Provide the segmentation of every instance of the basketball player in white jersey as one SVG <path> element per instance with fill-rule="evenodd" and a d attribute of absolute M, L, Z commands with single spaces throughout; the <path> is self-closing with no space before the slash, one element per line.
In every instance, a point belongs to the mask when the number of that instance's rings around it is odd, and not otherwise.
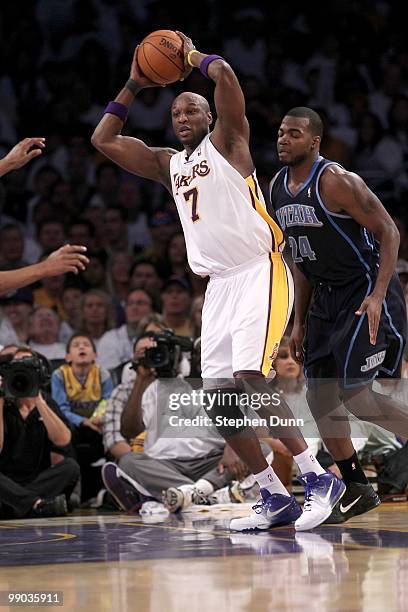
<path fill-rule="evenodd" d="M 164 185 L 174 198 L 184 231 L 189 263 L 195 274 L 210 276 L 203 311 L 202 336 L 202 375 L 206 385 L 212 389 L 213 408 L 208 415 L 221 418 L 218 430 L 242 461 L 248 465 L 260 486 L 262 498 L 250 516 L 231 520 L 231 530 L 262 529 L 294 522 L 297 530 L 311 529 L 326 520 L 345 489 L 343 483 L 322 468 L 310 452 L 298 429 L 293 427 L 281 428 L 277 433 L 292 452 L 306 483 L 306 501 L 303 513 L 266 461 L 254 430 L 249 427 L 231 425 L 227 420 L 242 417 L 239 407 L 239 394 L 233 380 L 240 379 L 244 387 L 269 392 L 264 376 L 269 373 L 292 308 L 292 280 L 281 254 L 284 244 L 282 232 L 267 213 L 262 195 L 258 187 L 249 147 L 249 127 L 245 114 L 244 96 L 233 70 L 221 57 L 197 52 L 191 40 L 180 34 L 184 41 L 186 77 L 194 67 L 215 83 L 214 99 L 217 115 L 214 127 L 210 132 L 213 121 L 208 102 L 196 93 L 184 92 L 174 99 L 171 110 L 173 129 L 183 148 L 181 152 L 168 148 L 150 148 L 138 139 L 120 135 L 129 108 L 140 89 L 156 85 L 144 77 L 138 66 L 135 52 L 129 80 L 114 101 L 110 102 L 92 137 L 95 147 L 126 170 Z M 280 405 L 280 414 L 288 414 L 286 406 Z"/>

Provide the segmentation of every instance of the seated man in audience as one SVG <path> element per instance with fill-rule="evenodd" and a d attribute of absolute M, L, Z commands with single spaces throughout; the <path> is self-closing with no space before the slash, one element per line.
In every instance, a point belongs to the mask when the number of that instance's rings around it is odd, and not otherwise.
<path fill-rule="evenodd" d="M 27 266 L 27 262 L 23 259 L 24 247 L 24 235 L 21 226 L 16 223 L 7 223 L 0 228 L 0 270 L 12 270 Z"/>
<path fill-rule="evenodd" d="M 148 260 L 137 260 L 130 269 L 130 279 L 131 289 L 145 289 L 156 298 L 159 296 L 162 284 L 162 280 L 159 275 L 155 264 Z"/>
<path fill-rule="evenodd" d="M 142 317 L 153 312 L 153 305 L 151 296 L 144 290 L 138 289 L 130 292 L 127 298 L 125 307 L 126 323 L 118 328 L 107 331 L 100 340 L 98 347 L 98 352 L 99 360 L 103 367 L 111 370 L 132 358 L 133 344 L 136 337 L 138 323 Z"/>
<path fill-rule="evenodd" d="M 79 476 L 79 467 L 75 460 L 68 456 L 71 439 L 71 432 L 56 404 L 40 390 L 36 397 L 0 397 L 0 518 L 13 518 L 63 516 L 67 513 L 67 499 L 72 491 Z M 27 347 L 19 347 L 11 361 L 19 360 L 26 357 L 35 357 L 35 353 Z"/>
<path fill-rule="evenodd" d="M 204 409 L 199 405 L 180 406 L 180 410 L 169 413 L 170 399 L 175 394 L 191 394 L 193 388 L 180 374 L 180 362 L 174 365 L 174 371 L 166 373 L 167 377 L 156 379 L 157 374 L 162 375 L 142 365 L 146 350 L 157 345 L 151 332 L 147 332 L 135 343 L 134 358 L 137 375 L 134 383 L 123 385 L 115 397 L 114 418 L 104 423 L 105 430 L 104 435 L 105 445 L 118 460 L 118 466 L 112 463 L 105 464 L 101 470 L 105 485 L 123 510 L 132 510 L 135 505 L 135 489 L 144 496 L 164 501 L 169 510 L 174 512 L 187 507 L 193 503 L 204 504 L 243 501 L 242 493 L 238 485 L 233 480 L 239 481 L 247 475 L 247 468 L 218 434 L 211 423 L 202 428 L 197 428 L 169 425 L 169 415 L 191 418 L 198 415 L 209 418 Z M 144 453 L 131 451 L 129 441 L 145 431 Z M 265 455 L 271 451 L 265 446 Z M 195 433 L 201 437 L 193 437 Z"/>
<path fill-rule="evenodd" d="M 73 428 L 73 445 L 81 468 L 82 484 L 82 497 L 83 501 L 97 494 L 101 484 L 99 473 L 95 473 L 92 464 L 104 456 L 101 431 L 103 416 L 93 416 L 101 400 L 108 400 L 113 389 L 113 385 L 110 374 L 96 363 L 96 350 L 91 338 L 81 334 L 74 334 L 68 342 L 65 359 L 66 363 L 53 372 L 51 380 L 52 395 L 62 412 Z"/>
<path fill-rule="evenodd" d="M 28 342 L 29 334 L 29 317 L 33 309 L 33 296 L 30 287 L 24 287 L 10 292 L 3 296 L 0 296 L 0 304 L 4 317 L 1 322 L 0 327 L 0 344 L 4 345 L 13 344 L 21 345 Z"/>
<path fill-rule="evenodd" d="M 187 280 L 183 277 L 173 275 L 164 283 L 161 294 L 162 306 L 162 313 L 167 327 L 173 330 L 175 334 L 185 336 L 193 337 L 194 333 L 194 327 L 191 318 L 192 290 Z"/>
<path fill-rule="evenodd" d="M 59 341 L 59 337 L 61 322 L 57 312 L 48 306 L 37 306 L 34 310 L 30 318 L 30 337 L 29 344 L 32 349 L 42 354 L 49 360 L 60 360 L 64 359 L 65 353 L 65 347 L 63 343 Z"/>

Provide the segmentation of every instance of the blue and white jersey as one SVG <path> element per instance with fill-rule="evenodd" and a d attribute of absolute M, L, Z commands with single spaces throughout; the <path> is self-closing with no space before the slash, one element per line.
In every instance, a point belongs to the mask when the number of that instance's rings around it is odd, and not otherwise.
<path fill-rule="evenodd" d="M 312 168 L 308 178 L 297 193 L 290 193 L 288 186 L 288 167 L 282 168 L 271 183 L 269 210 L 274 216 L 286 236 L 294 261 L 308 280 L 314 285 L 321 282 L 333 285 L 343 285 L 369 274 L 376 274 L 379 257 L 378 247 L 372 234 L 347 214 L 333 213 L 326 208 L 319 191 L 319 181 L 326 168 L 337 163 L 319 156 Z"/>

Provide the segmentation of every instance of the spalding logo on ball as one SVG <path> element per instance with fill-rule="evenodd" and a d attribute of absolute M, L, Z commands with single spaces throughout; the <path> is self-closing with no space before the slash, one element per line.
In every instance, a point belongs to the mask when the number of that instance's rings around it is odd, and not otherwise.
<path fill-rule="evenodd" d="M 179 81 L 185 71 L 184 60 L 183 39 L 175 32 L 170 30 L 158 30 L 145 37 L 138 48 L 137 57 L 137 61 L 140 69 L 146 78 L 157 84 L 164 85 Z"/>

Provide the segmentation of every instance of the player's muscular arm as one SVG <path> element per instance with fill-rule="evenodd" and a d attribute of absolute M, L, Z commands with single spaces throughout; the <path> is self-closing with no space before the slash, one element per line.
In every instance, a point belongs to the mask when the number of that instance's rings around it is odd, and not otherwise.
<path fill-rule="evenodd" d="M 388 286 L 396 265 L 400 240 L 398 229 L 380 201 L 359 176 L 336 167 L 326 169 L 321 181 L 321 193 L 328 209 L 334 212 L 343 212 L 349 215 L 358 223 L 374 234 L 379 243 L 380 254 L 378 275 L 372 293 L 364 301 L 356 314 L 360 315 L 367 311 L 369 322 L 371 343 L 375 344 L 382 304 L 386 294 Z"/>
<path fill-rule="evenodd" d="M 163 184 L 167 189 L 171 190 L 169 170 L 170 157 L 177 151 L 167 148 L 158 148 L 148 147 L 142 140 L 122 135 L 123 122 L 115 115 L 106 113 L 96 127 L 91 140 L 93 145 L 107 157 L 126 170 L 142 177 L 154 180 Z M 135 83 L 135 93 L 124 87 L 114 101 L 129 108 L 138 92 L 146 87 L 157 86 L 142 75 L 138 67 L 136 58 L 137 48 L 133 59 L 130 77 Z"/>
<path fill-rule="evenodd" d="M 217 120 L 210 139 L 216 147 L 237 170 L 246 177 L 252 172 L 254 168 L 249 149 L 249 137 L 250 133 L 249 126 L 245 113 L 245 99 L 239 82 L 231 66 L 222 59 L 216 59 L 209 64 L 207 73 L 209 78 L 215 82 L 214 100 L 217 114 Z M 189 56 L 191 64 L 198 69 L 202 62 L 209 55 L 196 51 Z M 179 35 L 183 37 L 185 54 L 194 49 L 192 42 L 179 31 Z"/>
<path fill-rule="evenodd" d="M 398 230 L 392 219 L 380 201 L 359 176 L 339 168 L 329 168 L 322 177 L 321 186 L 322 195 L 327 207 L 334 212 L 344 212 L 352 217 L 358 223 L 374 234 L 380 245 L 380 265 L 377 279 L 373 293 L 384 298 L 397 261 L 400 238 Z"/>

